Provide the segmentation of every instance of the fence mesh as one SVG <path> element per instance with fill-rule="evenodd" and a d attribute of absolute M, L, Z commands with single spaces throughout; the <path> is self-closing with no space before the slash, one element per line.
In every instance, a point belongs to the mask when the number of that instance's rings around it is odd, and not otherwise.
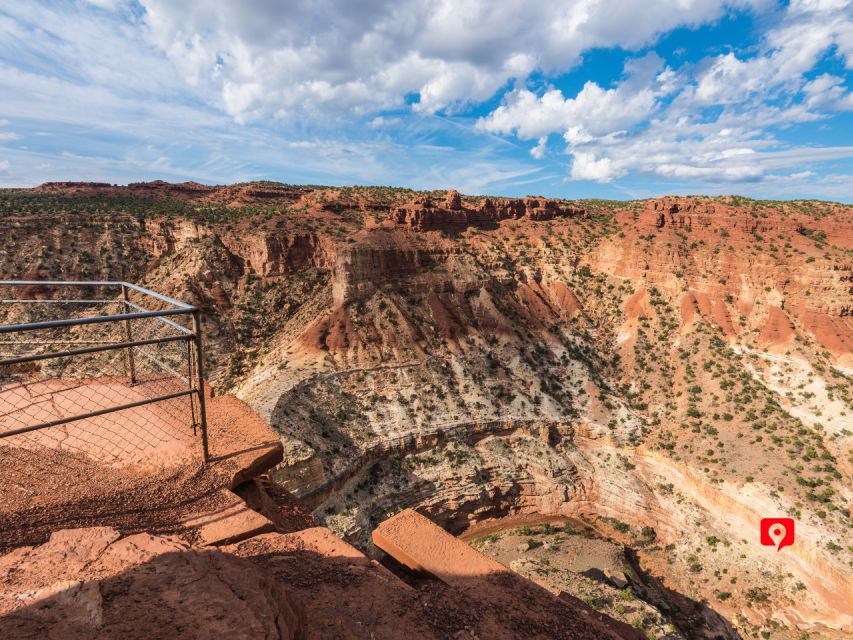
<path fill-rule="evenodd" d="M 104 316 L 109 321 L 48 328 L 26 327 L 0 334 L 0 360 L 36 356 L 48 356 L 34 361 L 0 364 L 0 462 L 8 478 L 31 477 L 35 473 L 61 473 L 60 467 L 76 467 L 93 463 L 112 466 L 181 464 L 192 458 L 200 461 L 198 393 L 190 393 L 199 388 L 193 334 L 189 328 L 190 314 L 129 319 L 111 319 L 114 315 L 169 308 L 169 304 L 130 288 L 125 299 L 120 285 L 56 286 L 31 286 L 0 284 L 0 326 Z M 98 351 L 66 355 L 68 351 L 98 349 Z M 137 346 L 120 346 L 128 342 L 145 343 Z"/>

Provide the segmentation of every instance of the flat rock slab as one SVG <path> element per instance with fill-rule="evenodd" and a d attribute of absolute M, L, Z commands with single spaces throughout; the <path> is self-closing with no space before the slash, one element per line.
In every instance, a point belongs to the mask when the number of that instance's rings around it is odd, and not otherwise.
<path fill-rule="evenodd" d="M 471 585 L 471 579 L 504 574 L 516 575 L 499 563 L 482 554 L 436 525 L 425 517 L 410 509 L 406 509 L 380 524 L 373 532 L 372 537 L 376 546 L 410 569 L 428 573 L 453 586 Z"/>
<path fill-rule="evenodd" d="M 638 630 L 595 611 L 580 601 L 570 597 L 558 599 L 548 591 L 482 554 L 411 509 L 406 509 L 380 524 L 372 533 L 374 543 L 400 563 L 416 571 L 429 573 L 450 587 L 459 601 L 468 600 L 470 610 L 483 612 L 478 635 L 485 638 L 561 638 L 575 640 L 644 640 L 643 635 Z"/>
<path fill-rule="evenodd" d="M 230 544 L 258 535 L 275 531 L 274 523 L 261 514 L 253 510 L 238 496 L 230 491 L 224 489 L 219 492 L 222 498 L 221 506 L 212 511 L 207 512 L 191 518 L 182 523 L 185 528 L 198 529 L 199 543 L 206 546 Z"/>
<path fill-rule="evenodd" d="M 131 465 L 158 468 L 179 466 L 200 457 L 199 441 L 194 435 L 190 418 L 189 399 L 176 398 L 120 411 L 14 436 L 7 441 L 11 446 L 29 450 L 54 449 L 85 457 L 99 464 L 120 467 Z M 157 395 L 184 390 L 175 380 L 144 381 L 131 385 L 128 379 L 113 377 L 86 379 L 51 379 L 33 382 L 8 384 L 0 387 L 0 431 L 10 431 L 146 400 Z"/>
<path fill-rule="evenodd" d="M 207 415 L 211 463 L 223 477 L 231 489 L 273 468 L 283 460 L 283 446 L 277 433 L 244 402 L 231 395 L 209 397 L 207 408 Z"/>

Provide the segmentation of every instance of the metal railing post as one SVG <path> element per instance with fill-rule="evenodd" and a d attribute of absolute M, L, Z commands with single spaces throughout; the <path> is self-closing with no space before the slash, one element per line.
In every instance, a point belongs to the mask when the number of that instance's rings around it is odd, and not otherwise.
<path fill-rule="evenodd" d="M 126 365 L 131 384 L 135 384 L 136 380 L 135 359 L 134 361 L 133 347 L 128 347 L 126 350 Z M 125 322 L 125 338 L 127 342 L 133 342 L 131 322 L 128 318 Z M 129 301 L 128 287 L 123 284 L 121 286 L 123 299 L 125 303 L 125 310 L 126 312 Z"/>
<path fill-rule="evenodd" d="M 209 448 L 206 417 L 203 359 L 200 311 L 196 308 L 192 313 L 192 319 L 196 357 L 196 363 L 197 389 L 199 405 L 199 412 L 202 446 L 203 459 L 206 464 L 209 458 Z"/>

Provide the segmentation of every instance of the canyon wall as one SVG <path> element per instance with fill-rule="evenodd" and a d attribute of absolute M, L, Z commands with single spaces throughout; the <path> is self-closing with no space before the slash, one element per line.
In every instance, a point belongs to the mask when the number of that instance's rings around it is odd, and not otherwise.
<path fill-rule="evenodd" d="M 374 525 L 402 507 L 413 506 L 455 532 L 485 518 L 526 512 L 577 516 L 640 550 L 641 560 L 673 589 L 708 603 L 746 633 L 779 626 L 838 637 L 850 620 L 849 513 L 853 432 L 853 208 L 832 203 L 751 201 L 737 198 L 665 198 L 623 203 L 464 197 L 455 192 L 416 193 L 393 189 L 297 187 L 261 183 L 223 187 L 153 183 L 129 186 L 57 184 L 0 197 L 13 245 L 0 253 L 0 268 L 7 277 L 131 279 L 202 306 L 213 384 L 235 391 L 273 425 L 283 441 L 286 461 L 274 472 L 278 480 L 311 503 L 319 519 L 365 549 Z M 757 541 L 757 504 L 766 514 L 795 516 L 804 536 L 801 548 L 769 558 Z"/>

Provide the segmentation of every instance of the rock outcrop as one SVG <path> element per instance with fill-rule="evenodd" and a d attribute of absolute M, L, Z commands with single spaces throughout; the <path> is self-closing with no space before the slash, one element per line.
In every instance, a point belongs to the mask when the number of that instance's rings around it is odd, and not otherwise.
<path fill-rule="evenodd" d="M 483 517 L 535 512 L 587 516 L 633 545 L 652 527 L 661 543 L 644 545 L 642 561 L 666 576 L 666 587 L 725 614 L 739 633 L 770 632 L 780 610 L 789 629 L 840 628 L 848 620 L 831 612 L 849 581 L 807 599 L 798 584 L 813 585 L 807 576 L 845 573 L 843 551 L 850 543 L 844 506 L 851 500 L 853 329 L 853 207 L 833 203 L 753 201 L 734 197 L 666 197 L 639 202 L 569 201 L 540 198 L 476 198 L 449 191 L 422 193 L 386 188 L 320 188 L 257 183 L 222 187 L 63 185 L 3 200 L 14 250 L 0 253 L 0 269 L 11 276 L 130 278 L 195 301 L 205 310 L 210 373 L 272 423 L 284 444 L 285 460 L 273 475 L 312 502 L 316 519 L 367 550 L 371 528 L 401 506 L 411 506 L 454 532 Z M 739 502 L 761 505 L 768 513 L 795 513 L 810 554 L 792 555 L 797 564 L 783 575 L 764 575 L 765 549 L 744 533 L 755 515 Z M 694 491 L 674 486 L 672 467 L 684 471 Z M 710 506 L 706 497 L 724 491 L 733 501 Z M 130 194 L 144 194 L 145 204 L 121 209 Z M 650 454 L 665 457 L 671 465 L 649 466 Z M 713 620 L 701 628 L 712 637 L 718 632 Z M 56 295 L 43 286 L 32 295 Z"/>
<path fill-rule="evenodd" d="M 515 199 L 499 199 L 485 198 L 473 205 L 464 202 L 458 192 L 450 190 L 441 206 L 435 205 L 429 197 L 419 196 L 393 210 L 391 219 L 397 223 L 418 231 L 433 230 L 460 230 L 470 226 L 479 227 L 493 226 L 504 220 L 526 218 L 530 220 L 548 220 L 559 217 L 579 216 L 584 213 L 583 209 L 568 206 L 553 200 L 533 198 Z"/>
<path fill-rule="evenodd" d="M 0 558 L 0 636 L 11 639 L 90 639 L 197 638 L 216 637 L 290 639 L 299 637 L 300 613 L 279 582 L 248 561 L 220 551 L 195 549 L 178 540 L 142 534 L 121 538 L 113 528 L 98 528 L 56 531 L 48 542 L 37 547 L 22 547 Z"/>

